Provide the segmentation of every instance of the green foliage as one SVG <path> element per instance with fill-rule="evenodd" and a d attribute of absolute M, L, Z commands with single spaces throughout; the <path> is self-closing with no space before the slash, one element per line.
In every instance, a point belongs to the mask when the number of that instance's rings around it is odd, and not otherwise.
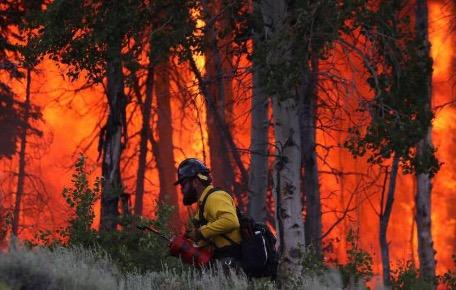
<path fill-rule="evenodd" d="M 62 194 L 66 201 L 72 212 L 69 222 L 69 226 L 61 234 L 69 238 L 68 243 L 70 245 L 92 245 L 97 235 L 96 231 L 92 227 L 95 216 L 94 209 L 94 203 L 99 199 L 101 192 L 101 178 L 96 178 L 93 188 L 90 188 L 88 180 L 88 174 L 85 167 L 86 158 L 81 154 L 75 165 L 75 172 L 72 177 L 73 188 L 64 188 Z"/>
<path fill-rule="evenodd" d="M 155 64 L 167 59 L 170 49 L 177 49 L 184 39 L 193 33 L 194 24 L 190 14 L 191 9 L 194 5 L 194 1 L 172 0 L 149 1 L 131 0 L 113 2 L 109 1 L 56 0 L 49 4 L 45 12 L 35 18 L 34 24 L 41 27 L 39 35 L 33 39 L 33 51 L 36 56 L 42 58 L 47 55 L 56 62 L 68 65 L 67 75 L 72 80 L 78 79 L 82 72 L 86 72 L 89 79 L 96 83 L 102 82 L 108 73 L 106 63 L 116 57 L 116 52 L 122 49 L 121 62 L 129 72 L 133 73 L 142 67 L 141 63 L 145 50 L 150 56 L 150 61 Z M 127 75 L 126 84 L 131 82 Z"/>
<path fill-rule="evenodd" d="M 416 289 L 425 290 L 429 290 L 433 289 L 432 285 L 427 281 L 421 278 L 420 279 L 419 271 L 416 267 L 414 261 L 407 261 L 406 263 L 398 266 L 398 268 L 392 271 L 391 279 L 392 281 L 392 288 L 399 290 L 412 290 Z"/>
<path fill-rule="evenodd" d="M 169 256 L 167 242 L 153 233 L 137 229 L 136 225 L 143 225 L 152 226 L 168 236 L 174 235 L 169 228 L 169 218 L 175 209 L 165 204 L 159 206 L 156 220 L 151 220 L 136 216 L 124 216 L 120 218 L 121 230 L 112 232 L 108 231 L 99 232 L 92 228 L 94 217 L 94 204 L 100 196 L 101 179 L 97 178 L 92 189 L 88 182 L 88 173 L 85 168 L 86 159 L 82 154 L 75 164 L 75 172 L 72 178 L 72 187 L 63 189 L 63 196 L 72 213 L 67 227 L 53 231 L 40 231 L 33 240 L 26 243 L 29 247 L 43 246 L 53 249 L 60 247 L 71 247 L 75 246 L 87 248 L 102 255 L 108 254 L 112 260 L 122 272 L 142 271 L 160 271 L 165 264 L 175 269 L 182 270 L 186 268 L 177 258 Z"/>
<path fill-rule="evenodd" d="M 373 259 L 371 255 L 366 251 L 360 248 L 357 243 L 358 241 L 358 237 L 355 231 L 351 229 L 347 235 L 346 240 L 350 247 L 348 248 L 346 253 L 348 260 L 347 264 L 343 265 L 339 264 L 337 265 L 339 269 L 342 276 L 342 281 L 345 288 L 351 286 L 351 287 L 358 286 L 358 287 L 371 279 L 373 275 L 372 264 L 373 266 Z"/>
<path fill-rule="evenodd" d="M 441 276 L 440 279 L 441 284 L 444 285 L 445 289 L 447 290 L 451 290 L 456 289 L 456 254 L 453 254 L 452 257 L 453 261 L 453 265 L 454 269 L 452 270 L 450 270 L 450 269 Z"/>
<path fill-rule="evenodd" d="M 122 272 L 129 272 L 138 271 L 142 273 L 148 271 L 161 271 L 164 265 L 180 271 L 189 267 L 182 264 L 179 259 L 169 255 L 167 242 L 155 234 L 146 230 L 142 231 L 137 229 L 136 225 L 142 225 L 151 226 L 170 238 L 173 234 L 170 230 L 168 226 L 169 217 L 174 209 L 171 206 L 163 205 L 159 207 L 156 220 L 151 220 L 135 216 L 123 217 L 121 221 L 122 230 L 114 232 L 104 232 L 100 233 L 97 243 L 104 251 L 106 251 Z"/>
<path fill-rule="evenodd" d="M 335 40 L 340 37 L 341 32 L 351 30 L 350 20 L 356 11 L 361 8 L 365 1 L 361 0 L 346 1 L 324 0 L 319 1 L 307 0 L 290 2 L 287 8 L 287 16 L 281 24 L 276 18 L 273 26 L 274 33 L 267 33 L 268 37 L 257 46 L 254 57 L 261 63 L 266 64 L 265 73 L 261 76 L 262 82 L 268 93 L 283 98 L 297 98 L 299 89 L 304 79 L 308 64 L 312 56 L 317 56 L 318 59 L 325 59 L 333 45 Z"/>
<path fill-rule="evenodd" d="M 91 188 L 88 181 L 88 173 L 86 169 L 86 157 L 81 154 L 75 164 L 75 171 L 71 177 L 72 187 L 65 187 L 61 193 L 70 211 L 69 212 L 68 226 L 53 231 L 49 230 L 38 231 L 35 235 L 34 239 L 25 242 L 29 247 L 44 246 L 51 248 L 62 246 L 83 246 L 90 247 L 95 246 L 98 234 L 92 227 L 95 218 L 94 207 L 94 203 L 99 199 L 101 191 L 101 179 L 97 177 L 92 188 Z"/>
<path fill-rule="evenodd" d="M 358 127 L 350 128 L 350 137 L 345 143 L 345 147 L 349 149 L 355 157 L 369 153 L 368 162 L 375 164 L 381 164 L 385 160 L 390 159 L 393 154 L 398 155 L 404 173 L 429 173 L 432 177 L 439 170 L 440 164 L 436 158 L 434 148 L 425 148 L 419 155 L 414 148 L 426 135 L 434 117 L 429 105 L 430 97 L 428 77 L 432 70 L 432 59 L 422 53 L 421 44 L 416 40 L 414 30 L 408 17 L 401 14 L 407 9 L 401 1 L 382 1 L 377 8 L 366 9 L 356 14 L 355 25 L 361 28 L 362 35 L 368 40 L 368 44 L 375 48 L 373 54 L 366 57 L 370 60 L 365 65 L 370 75 L 367 81 L 375 94 L 374 98 L 361 104 L 359 111 L 369 113 L 371 119 L 365 131 Z"/>
<path fill-rule="evenodd" d="M 303 268 L 303 272 L 309 275 L 313 275 L 320 276 L 326 273 L 328 269 L 320 255 L 315 250 L 312 246 L 308 246 L 303 256 L 301 261 Z"/>

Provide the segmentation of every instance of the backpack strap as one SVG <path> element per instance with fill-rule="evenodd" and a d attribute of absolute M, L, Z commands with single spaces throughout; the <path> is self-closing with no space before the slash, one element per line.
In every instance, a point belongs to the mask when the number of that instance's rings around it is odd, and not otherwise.
<path fill-rule="evenodd" d="M 200 226 L 205 225 L 207 224 L 207 220 L 204 217 L 205 206 L 208 198 L 211 194 L 222 189 L 215 187 L 211 189 L 210 189 L 208 193 L 205 196 L 201 204 L 199 204 L 199 213 L 198 217 Z"/>
<path fill-rule="evenodd" d="M 210 189 L 208 193 L 205 196 L 202 202 L 199 206 L 198 221 L 199 226 L 206 225 L 207 223 L 207 221 L 204 217 L 204 212 L 206 203 L 209 196 L 213 193 L 217 191 L 221 191 L 223 190 L 217 187 L 213 187 L 215 188 Z M 230 238 L 224 234 L 221 234 L 221 236 L 232 244 L 234 244 L 238 245 L 238 243 L 237 243 Z M 238 209 L 236 206 L 236 215 L 238 210 Z"/>

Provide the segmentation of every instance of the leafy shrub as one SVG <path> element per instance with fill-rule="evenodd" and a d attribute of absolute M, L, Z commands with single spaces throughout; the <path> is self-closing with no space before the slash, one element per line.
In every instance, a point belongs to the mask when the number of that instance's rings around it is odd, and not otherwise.
<path fill-rule="evenodd" d="M 96 231 L 91 228 L 95 217 L 94 208 L 94 203 L 99 199 L 101 190 L 101 179 L 97 177 L 92 189 L 88 182 L 88 173 L 85 167 L 86 157 L 81 154 L 75 164 L 75 171 L 72 176 L 71 182 L 73 183 L 71 188 L 64 187 L 62 194 L 70 210 L 69 226 L 53 231 L 46 230 L 38 232 L 33 240 L 25 241 L 29 247 L 42 246 L 51 247 L 79 245 L 89 247 L 93 247 L 96 243 L 98 236 Z"/>
<path fill-rule="evenodd" d="M 449 270 L 440 277 L 440 281 L 445 289 L 447 290 L 451 290 L 456 289 L 456 254 L 452 254 L 454 255 L 452 257 L 455 269 L 453 270 Z"/>
<path fill-rule="evenodd" d="M 303 267 L 303 272 L 309 275 L 315 275 L 319 276 L 324 274 L 327 272 L 328 268 L 325 264 L 322 258 L 315 250 L 312 246 L 308 246 L 302 257 L 301 263 Z"/>
<path fill-rule="evenodd" d="M 137 224 L 151 225 L 170 237 L 171 233 L 167 226 L 169 218 L 174 208 L 167 205 L 160 205 L 156 220 L 152 221 L 142 217 L 128 215 L 119 217 L 121 230 L 111 232 L 105 231 L 99 232 L 91 227 L 95 217 L 94 204 L 100 197 L 101 178 L 97 178 L 92 188 L 88 184 L 88 173 L 85 167 L 86 158 L 81 154 L 75 165 L 75 172 L 72 177 L 72 187 L 65 187 L 62 194 L 72 213 L 67 227 L 54 231 L 40 231 L 34 240 L 26 242 L 29 247 L 44 246 L 49 248 L 79 246 L 101 252 L 101 255 L 108 254 L 121 271 L 125 272 L 138 271 L 142 272 L 149 271 L 160 271 L 164 263 L 176 269 L 183 269 L 184 267 L 177 258 L 168 255 L 167 243 L 154 234 L 136 229 Z"/>
<path fill-rule="evenodd" d="M 141 231 L 136 228 L 136 224 L 144 224 L 158 229 L 167 236 L 171 235 L 170 231 L 165 229 L 166 220 L 163 216 L 168 216 L 169 207 L 163 206 L 159 211 L 157 220 L 153 221 L 146 219 L 132 216 L 122 222 L 124 225 L 122 231 L 100 233 L 96 242 L 102 249 L 108 253 L 113 260 L 123 272 L 129 272 L 138 271 L 142 273 L 148 271 L 161 271 L 165 264 L 175 269 L 182 270 L 188 267 L 182 264 L 179 259 L 173 257 L 168 254 L 169 252 L 167 242 L 159 237 L 155 234 L 147 231 Z"/>
<path fill-rule="evenodd" d="M 117 281 L 117 289 L 162 289 L 166 288 L 187 289 L 275 289 L 276 285 L 267 279 L 254 279 L 250 281 L 243 275 L 224 275 L 220 272 L 201 272 L 182 264 L 179 259 L 168 255 L 167 242 L 151 232 L 137 230 L 137 225 L 147 225 L 158 229 L 167 236 L 171 235 L 168 225 L 168 220 L 174 209 L 166 205 L 160 205 L 155 220 L 129 215 L 120 217 L 120 230 L 111 232 L 98 232 L 91 227 L 95 216 L 93 209 L 94 204 L 100 195 L 100 179 L 96 179 L 95 183 L 91 189 L 88 182 L 88 174 L 85 168 L 85 157 L 81 155 L 75 165 L 75 172 L 72 179 L 72 186 L 64 189 L 63 195 L 72 212 L 68 226 L 55 232 L 47 231 L 39 233 L 35 240 L 28 243 L 46 255 L 57 255 L 52 258 L 58 260 L 58 254 L 64 251 L 87 251 L 93 259 L 115 264 L 104 273 L 110 273 L 105 281 Z M 348 240 L 352 246 L 348 251 L 349 261 L 348 265 L 339 265 L 339 271 L 328 268 L 312 249 L 309 249 L 303 257 L 303 275 L 287 283 L 288 289 L 342 289 L 342 285 L 358 288 L 356 283 L 368 280 L 372 275 L 372 258 L 356 246 L 356 238 L 351 231 Z M 14 271 L 14 275 L 7 276 L 9 284 L 27 289 L 30 280 L 33 289 L 55 289 L 50 287 L 59 287 L 69 284 L 65 289 L 71 289 L 75 283 L 54 273 L 49 268 L 44 271 L 20 264 L 21 271 Z M 93 282 L 89 279 L 85 282 L 77 285 L 80 289 L 87 287 L 93 289 L 116 289 L 98 285 L 86 286 Z M 38 245 L 46 246 L 47 250 L 41 249 Z M 22 273 L 26 276 L 21 276 L 16 273 Z M 41 259 L 39 254 L 35 259 Z"/>
<path fill-rule="evenodd" d="M 75 165 L 75 172 L 72 177 L 73 188 L 64 188 L 62 194 L 73 213 L 69 222 L 69 226 L 60 233 L 63 237 L 68 238 L 68 245 L 81 245 L 92 246 L 97 236 L 96 231 L 91 228 L 95 217 L 94 208 L 94 203 L 100 198 L 101 188 L 101 178 L 96 178 L 93 188 L 90 188 L 88 181 L 88 174 L 85 168 L 85 164 L 86 158 L 81 154 Z"/>
<path fill-rule="evenodd" d="M 373 277 L 373 272 L 372 268 L 373 262 L 372 256 L 366 251 L 360 248 L 357 243 L 358 237 L 355 231 L 351 229 L 348 233 L 346 239 L 349 246 L 346 252 L 347 253 L 348 261 L 346 265 L 337 264 L 342 277 L 342 281 L 345 288 L 362 288 L 365 282 L 369 281 Z"/>
<path fill-rule="evenodd" d="M 408 261 L 401 264 L 394 270 L 392 270 L 391 281 L 392 279 L 392 288 L 400 290 L 413 290 L 418 289 L 423 290 L 432 289 L 432 286 L 430 282 L 426 281 L 420 277 L 418 268 L 416 268 L 414 261 Z"/>

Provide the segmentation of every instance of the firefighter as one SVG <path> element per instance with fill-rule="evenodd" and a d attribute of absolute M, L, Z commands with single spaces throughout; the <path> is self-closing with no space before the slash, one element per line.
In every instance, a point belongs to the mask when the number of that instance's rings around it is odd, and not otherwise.
<path fill-rule="evenodd" d="M 194 226 L 193 230 L 187 231 L 187 237 L 204 247 L 209 246 L 214 246 L 214 258 L 221 263 L 225 268 L 230 268 L 239 269 L 241 252 L 240 246 L 241 238 L 239 221 L 236 212 L 236 205 L 231 195 L 224 191 L 213 186 L 210 171 L 201 161 L 195 158 L 188 158 L 181 162 L 177 169 L 178 180 L 174 183 L 180 185 L 183 196 L 183 203 L 187 206 L 197 203 L 197 212 L 192 221 Z"/>

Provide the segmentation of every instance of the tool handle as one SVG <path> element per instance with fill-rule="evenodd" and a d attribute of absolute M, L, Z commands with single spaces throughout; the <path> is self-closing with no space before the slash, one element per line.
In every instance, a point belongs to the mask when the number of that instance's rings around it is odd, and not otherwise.
<path fill-rule="evenodd" d="M 160 232 L 158 230 L 148 226 L 141 226 L 137 225 L 137 228 L 143 230 L 147 229 L 148 230 L 156 234 L 160 237 L 164 239 L 169 242 L 170 242 L 170 238 L 166 236 Z"/>

